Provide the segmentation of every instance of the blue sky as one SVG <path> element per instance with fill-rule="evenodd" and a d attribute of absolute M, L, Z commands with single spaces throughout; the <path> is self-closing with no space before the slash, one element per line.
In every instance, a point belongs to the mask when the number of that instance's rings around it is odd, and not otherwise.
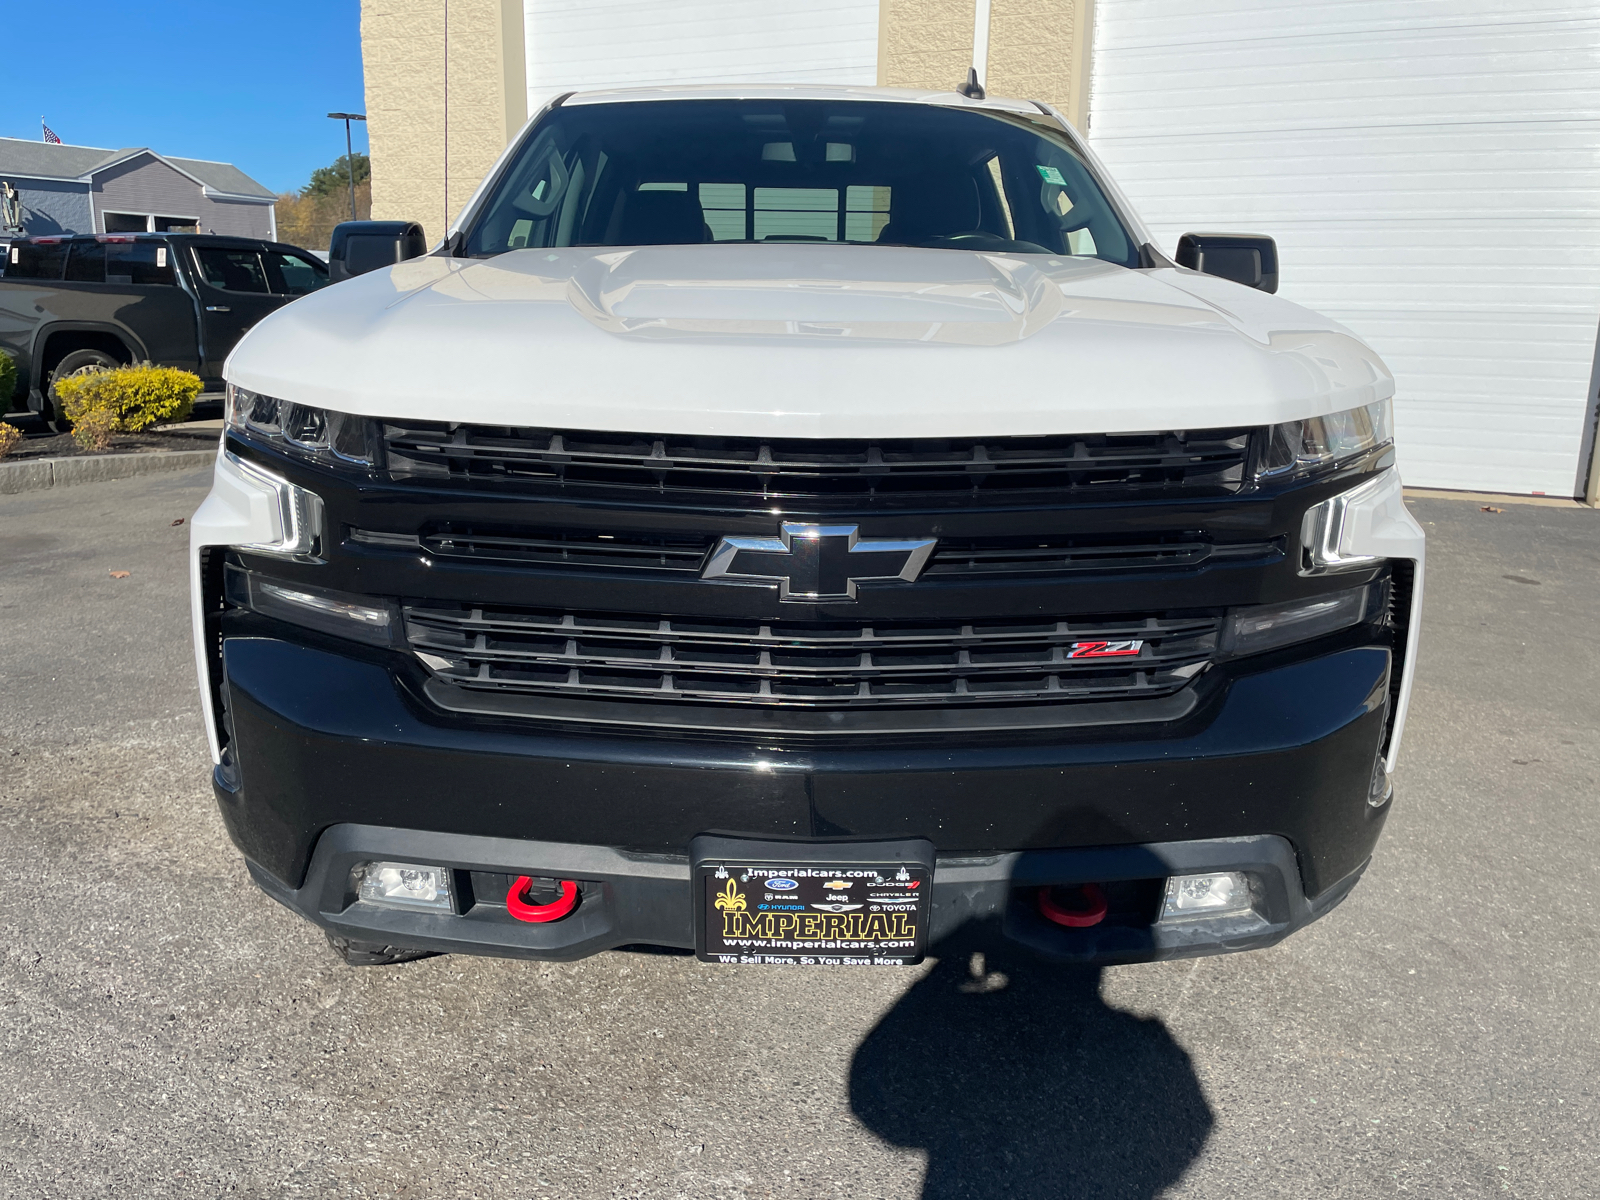
<path fill-rule="evenodd" d="M 344 125 L 326 118 L 329 111 L 364 112 L 358 0 L 145 0 L 141 3 L 94 0 L 52 0 L 24 23 L 0 32 L 3 83 L 0 87 L 0 136 L 39 139 L 41 115 L 65 143 L 112 148 L 143 145 L 176 156 L 229 161 L 276 192 L 302 187 L 315 167 L 328 165 L 344 153 Z M 366 151 L 364 129 L 356 122 L 356 150 Z"/>

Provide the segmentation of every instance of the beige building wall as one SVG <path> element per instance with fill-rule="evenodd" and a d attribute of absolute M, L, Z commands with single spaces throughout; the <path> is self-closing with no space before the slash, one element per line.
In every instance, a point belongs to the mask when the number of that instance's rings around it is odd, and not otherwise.
<path fill-rule="evenodd" d="M 369 139 L 371 148 L 374 219 L 406 219 L 420 222 L 433 242 L 440 238 L 526 118 L 525 55 L 522 0 L 362 0 L 361 23 Z"/>
<path fill-rule="evenodd" d="M 361 24 L 372 173 L 373 218 L 419 220 L 432 242 L 440 238 L 526 118 L 526 50 L 522 0 L 361 0 Z M 1047 101 L 1086 132 L 1093 0 L 990 0 L 987 82 L 989 94 Z M 973 60 L 977 0 L 879 0 L 878 82 L 884 86 L 953 90 L 964 81 Z"/>
<path fill-rule="evenodd" d="M 1086 126 L 1092 30 L 1093 0 L 990 0 L 988 29 L 987 90 L 990 95 L 1042 100 L 1058 108 L 1081 132 Z M 973 60 L 978 0 L 880 0 L 879 84 L 885 86 L 954 90 L 966 77 Z"/>
<path fill-rule="evenodd" d="M 882 86 L 952 91 L 964 82 L 973 63 L 973 40 L 975 25 L 975 0 L 880 0 L 880 19 L 878 84 Z"/>
<path fill-rule="evenodd" d="M 1089 55 L 1093 35 L 1089 23 L 1093 0 L 992 0 L 989 34 L 987 89 L 991 95 L 1043 101 L 1062 111 L 1080 132 L 1085 132 Z"/>

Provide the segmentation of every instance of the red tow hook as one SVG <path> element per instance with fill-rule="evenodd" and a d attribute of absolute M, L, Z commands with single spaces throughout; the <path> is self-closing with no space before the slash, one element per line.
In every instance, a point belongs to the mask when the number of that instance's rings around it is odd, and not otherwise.
<path fill-rule="evenodd" d="M 546 923 L 558 920 L 572 912 L 578 903 L 579 891 L 577 883 L 570 880 L 560 880 L 560 896 L 550 904 L 536 905 L 528 903 L 525 897 L 534 880 L 530 876 L 521 876 L 514 881 L 506 896 L 507 908 L 511 915 L 520 920 L 532 923 Z"/>
<path fill-rule="evenodd" d="M 1064 907 L 1056 903 L 1051 895 L 1052 887 L 1043 887 L 1038 890 L 1037 903 L 1040 913 L 1053 923 L 1070 928 L 1082 928 L 1091 927 L 1101 922 L 1107 914 L 1107 901 L 1101 888 L 1092 882 L 1078 886 L 1082 902 L 1081 906 Z"/>

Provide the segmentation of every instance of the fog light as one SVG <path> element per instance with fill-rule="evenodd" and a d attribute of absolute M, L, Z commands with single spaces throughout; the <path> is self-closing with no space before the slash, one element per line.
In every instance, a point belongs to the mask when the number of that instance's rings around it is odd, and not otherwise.
<path fill-rule="evenodd" d="M 1225 650 L 1237 655 L 1256 654 L 1295 643 L 1314 639 L 1350 627 L 1377 616 L 1379 590 L 1369 585 L 1279 605 L 1254 605 L 1231 610 L 1222 636 Z"/>
<path fill-rule="evenodd" d="M 360 900 L 387 906 L 449 912 L 451 908 L 449 872 L 443 867 L 391 862 L 368 862 L 362 867 L 358 894 Z"/>
<path fill-rule="evenodd" d="M 336 636 L 382 646 L 389 645 L 400 622 L 389 603 L 377 598 L 347 594 L 309 585 L 271 580 L 229 564 L 225 570 L 224 585 L 226 598 L 233 604 L 251 609 L 264 615 Z"/>
<path fill-rule="evenodd" d="M 1176 876 L 1168 878 L 1162 914 L 1163 920 L 1193 916 L 1212 916 L 1241 914 L 1252 910 L 1253 903 L 1250 886 L 1245 875 L 1237 872 Z"/>

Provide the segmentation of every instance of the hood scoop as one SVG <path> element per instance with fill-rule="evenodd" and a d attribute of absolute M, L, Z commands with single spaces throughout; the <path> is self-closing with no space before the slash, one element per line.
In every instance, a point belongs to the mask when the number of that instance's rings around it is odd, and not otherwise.
<path fill-rule="evenodd" d="M 1045 325 L 1064 307 L 1059 287 L 1025 260 L 933 250 L 858 247 L 739 247 L 656 247 L 598 255 L 578 267 L 568 283 L 568 302 L 591 322 L 611 333 L 636 337 L 858 338 L 876 340 L 995 344 L 1021 340 Z"/>

